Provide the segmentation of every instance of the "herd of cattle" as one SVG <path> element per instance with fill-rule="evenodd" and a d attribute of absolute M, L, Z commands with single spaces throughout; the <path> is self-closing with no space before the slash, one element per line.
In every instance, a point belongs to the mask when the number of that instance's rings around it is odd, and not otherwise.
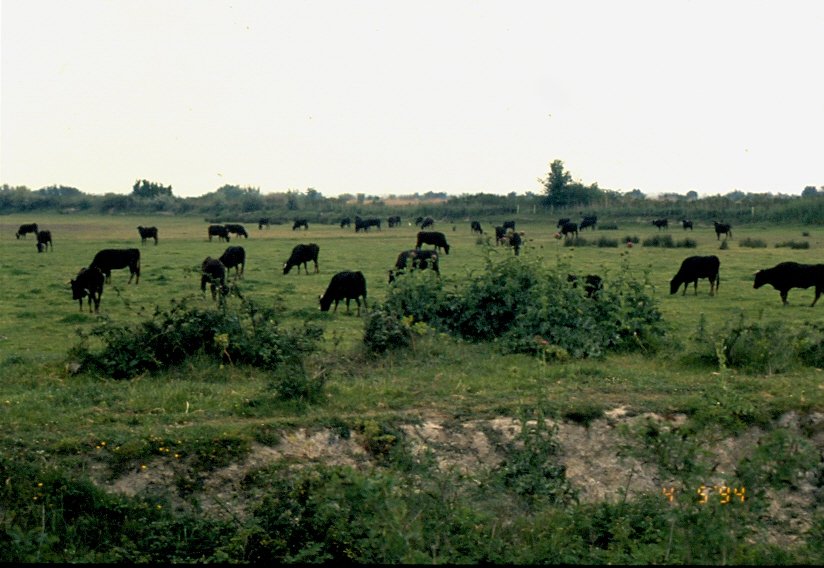
<path fill-rule="evenodd" d="M 81 312 L 84 298 L 88 298 L 89 311 L 98 312 L 104 285 L 111 282 L 111 270 L 128 268 L 130 272 L 129 282 L 140 283 L 140 250 L 135 248 L 99 250 L 87 268 L 82 268 L 70 283 L 74 299 L 78 300 Z M 417 217 L 414 224 L 422 229 L 417 232 L 415 248 L 403 251 L 398 256 L 393 269 L 388 272 L 390 285 L 403 271 L 428 269 L 440 276 L 440 252 L 449 256 L 450 246 L 443 232 L 422 230 L 434 226 L 432 217 Z M 824 290 L 824 264 L 803 264 L 795 262 L 782 262 L 773 267 L 756 271 L 754 281 L 755 290 L 769 284 L 779 291 L 782 302 L 786 306 L 789 289 L 815 287 L 814 306 Z M 219 258 L 208 257 L 201 263 L 201 292 L 210 286 L 213 299 L 223 298 L 230 290 L 226 282 L 227 271 L 235 267 L 235 279 L 242 279 L 246 262 L 245 248 L 230 245 Z M 720 281 L 720 259 L 714 255 L 704 256 L 691 256 L 685 259 L 670 283 L 670 293 L 675 294 L 683 286 L 683 295 L 691 283 L 697 296 L 698 279 L 709 279 L 711 296 L 717 294 Z M 366 306 L 366 281 L 361 271 L 343 271 L 334 275 L 319 301 L 321 310 L 328 311 L 333 303 L 335 312 L 340 301 L 345 300 L 348 313 L 350 300 L 355 299 L 360 315 L 360 297 Z M 308 263 L 313 263 L 314 273 L 319 273 L 317 244 L 297 244 L 283 265 L 283 274 L 287 275 L 293 267 L 303 266 L 305 274 L 309 274 Z M 515 221 L 506 221 L 494 227 L 496 244 L 510 246 L 518 256 L 524 233 L 515 231 Z M 51 231 L 39 229 L 36 223 L 21 225 L 15 235 L 19 239 L 35 234 L 38 253 L 53 248 Z M 579 230 L 596 227 L 597 216 L 583 216 L 581 223 L 575 223 L 568 218 L 558 219 L 556 238 L 577 236 Z M 207 235 L 210 242 L 214 236 L 227 243 L 232 235 L 249 238 L 245 228 L 240 224 L 208 225 Z M 584 292 L 593 299 L 604 286 L 600 276 L 589 274 L 584 277 Z M 370 227 L 381 227 L 381 219 L 355 216 L 355 232 L 368 231 Z M 142 245 L 150 238 L 158 245 L 158 228 L 138 226 Z M 732 238 L 731 225 L 713 222 L 717 240 L 722 235 Z M 473 234 L 484 235 L 480 221 L 472 220 L 469 227 Z M 661 231 L 668 228 L 668 219 L 655 219 L 651 223 Z M 295 219 L 293 229 L 308 229 L 307 219 Z M 398 227 L 402 223 L 399 216 L 388 218 L 388 227 Z M 682 218 L 681 223 L 684 230 L 693 230 L 693 222 Z M 352 220 L 344 217 L 340 224 L 341 228 L 350 227 Z M 568 278 L 573 287 L 578 285 L 578 277 L 570 274 Z M 260 219 L 259 229 L 269 225 L 269 219 Z M 423 245 L 430 245 L 434 249 L 424 249 Z"/>

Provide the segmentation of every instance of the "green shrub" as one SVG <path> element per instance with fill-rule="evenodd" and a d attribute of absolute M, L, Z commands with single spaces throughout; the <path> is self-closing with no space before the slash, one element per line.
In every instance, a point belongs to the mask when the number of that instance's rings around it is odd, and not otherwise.
<path fill-rule="evenodd" d="M 793 249 L 809 249 L 811 244 L 807 241 L 800 241 L 790 240 L 792 241 L 787 241 L 779 243 L 776 243 L 775 247 L 778 248 L 785 247 Z"/>
<path fill-rule="evenodd" d="M 630 242 L 634 244 L 638 244 L 640 242 L 640 238 L 637 236 L 631 236 L 627 235 L 629 236 L 624 237 L 623 242 L 627 243 Z"/>
<path fill-rule="evenodd" d="M 316 324 L 309 322 L 302 329 L 289 331 L 280 328 L 275 311 L 267 308 L 260 308 L 250 301 L 244 301 L 241 310 L 190 308 L 186 301 L 174 302 L 170 310 L 162 311 L 157 308 L 153 317 L 134 326 L 120 325 L 107 320 L 87 334 L 81 332 L 79 344 L 70 350 L 69 357 L 80 363 L 83 368 L 116 378 L 130 378 L 145 372 L 153 372 L 177 365 L 196 355 L 202 354 L 220 363 L 241 364 L 272 370 L 284 363 L 302 363 L 302 357 L 312 351 L 322 335 L 322 329 Z M 88 346 L 89 338 L 99 339 L 103 344 L 103 350 L 94 351 Z"/>
<path fill-rule="evenodd" d="M 740 241 L 739 242 L 739 246 L 743 247 L 754 248 L 766 248 L 767 244 L 764 240 L 760 239 L 755 239 L 748 237 Z"/>
<path fill-rule="evenodd" d="M 617 248 L 619 245 L 619 241 L 616 239 L 612 239 L 604 237 L 600 237 L 597 242 L 597 247 L 604 247 Z"/>
<path fill-rule="evenodd" d="M 603 223 L 598 226 L 599 230 L 618 230 L 619 228 L 617 224 L 615 223 Z"/>
<path fill-rule="evenodd" d="M 720 250 L 728 250 L 729 248 L 729 244 L 727 239 L 725 238 L 721 243 L 719 247 Z"/>
<path fill-rule="evenodd" d="M 402 311 L 402 307 L 397 311 L 390 311 L 386 306 L 374 306 L 367 314 L 364 323 L 365 327 L 363 341 L 369 351 L 376 354 L 383 353 L 392 349 L 404 348 L 411 345 L 411 330 L 403 316 L 398 314 Z M 405 306 L 402 301 L 399 306 Z"/>
<path fill-rule="evenodd" d="M 655 235 L 655 236 L 645 239 L 642 243 L 643 246 L 648 247 L 654 247 L 671 248 L 676 247 L 672 237 L 669 235 Z"/>
<path fill-rule="evenodd" d="M 675 243 L 676 248 L 697 248 L 697 242 L 693 239 L 689 238 L 685 238 L 680 240 Z"/>
<path fill-rule="evenodd" d="M 563 241 L 563 246 L 567 247 L 571 247 L 578 246 L 576 247 L 589 246 L 591 242 L 582 237 L 575 237 L 571 238 L 565 238 Z"/>

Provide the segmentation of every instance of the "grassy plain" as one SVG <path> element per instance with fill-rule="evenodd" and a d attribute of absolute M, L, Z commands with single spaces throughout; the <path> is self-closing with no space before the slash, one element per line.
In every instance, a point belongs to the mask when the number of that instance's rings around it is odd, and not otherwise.
<path fill-rule="evenodd" d="M 491 344 L 468 344 L 436 335 L 417 337 L 413 348 L 373 359 L 362 355 L 363 324 L 354 312 L 320 313 L 317 300 L 334 273 L 348 268 L 365 272 L 371 306 L 382 301 L 387 295 L 387 273 L 399 252 L 414 247 L 416 230 L 406 219 L 400 228 L 360 234 L 334 226 L 311 225 L 308 231 L 293 231 L 286 224 L 261 230 L 247 224 L 249 239 L 231 239 L 247 250 L 246 277 L 237 283 L 242 295 L 264 306 L 281 306 L 285 325 L 299 325 L 307 318 L 324 324 L 323 350 L 307 362 L 310 373 L 326 373 L 325 398 L 320 404 L 298 405 L 271 397 L 271 377 L 259 370 L 196 361 L 165 373 L 120 381 L 66 371 L 67 351 L 77 343 L 77 330 L 90 330 L 105 317 L 116 323 L 139 322 L 185 296 L 206 307 L 213 301 L 200 293 L 198 267 L 206 256 L 218 257 L 228 245 L 207 239 L 205 221 L 186 217 L 89 217 L 54 215 L 0 217 L 0 420 L 0 449 L 39 454 L 44 462 L 85 471 L 106 448 L 121 448 L 121 459 L 159 459 L 158 447 L 190 456 L 219 441 L 220 452 L 255 441 L 266 442 L 268 433 L 299 427 L 311 427 L 436 416 L 447 422 L 518 415 L 520 409 L 538 407 L 556 417 L 587 416 L 621 406 L 633 413 L 688 414 L 729 426 L 728 417 L 736 413 L 756 421 L 770 421 L 789 411 L 824 411 L 824 372 L 799 365 L 779 374 L 754 375 L 697 362 L 686 355 L 695 347 L 691 339 L 703 317 L 707 330 L 720 330 L 744 318 L 751 323 L 783 322 L 790 326 L 824 321 L 824 304 L 811 309 L 812 290 L 792 290 L 786 308 L 773 288 L 752 289 L 753 272 L 783 261 L 824 262 L 824 231 L 814 227 L 738 226 L 724 251 L 711 226 L 697 226 L 693 232 L 670 228 L 674 240 L 695 239 L 697 248 L 563 246 L 554 236 L 553 220 L 518 221 L 526 239 L 521 255 L 566 272 L 601 274 L 606 286 L 626 262 L 637 275 L 648 274 L 649 289 L 670 328 L 671 342 L 661 353 L 610 355 L 603 359 L 548 363 L 532 356 L 500 354 Z M 128 270 L 113 271 L 111 284 L 105 287 L 99 316 L 79 310 L 66 283 L 102 248 L 140 247 L 143 262 L 140 283 L 127 285 Z M 448 286 L 460 287 L 467 274 L 484 269 L 485 258 L 512 254 L 471 234 L 468 221 L 458 224 L 436 223 L 453 248 L 441 261 L 441 273 Z M 669 295 L 669 283 L 684 257 L 716 253 L 721 259 L 720 294 L 710 297 L 706 280 L 699 283 L 698 294 Z M 282 266 L 295 243 L 318 243 L 320 274 L 282 273 Z M 620 229 L 582 233 L 585 239 L 647 238 L 660 234 L 651 224 L 619 223 Z M 53 234 L 55 250 L 37 254 L 33 238 L 14 240 L 17 225 L 35 221 Z M 158 226 L 160 242 L 141 245 L 136 226 Z M 775 243 L 808 240 L 810 249 L 775 248 Z M 744 248 L 738 244 L 747 237 L 766 241 L 766 248 Z M 480 219 L 487 233 L 502 220 Z"/>

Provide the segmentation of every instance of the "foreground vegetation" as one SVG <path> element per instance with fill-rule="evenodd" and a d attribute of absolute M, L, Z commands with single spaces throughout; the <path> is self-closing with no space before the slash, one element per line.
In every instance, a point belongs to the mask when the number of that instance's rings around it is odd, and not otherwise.
<path fill-rule="evenodd" d="M 426 272 L 402 277 L 390 288 L 385 277 L 398 252 L 414 246 L 414 226 L 363 235 L 320 224 L 301 234 L 286 227 L 249 231 L 247 276 L 236 283 L 224 311 L 200 295 L 197 265 L 207 255 L 218 256 L 227 245 L 207 241 L 203 220 L 187 218 L 74 217 L 56 215 L 33 219 L 55 234 L 55 252 L 36 254 L 33 242 L 9 238 L 27 217 L 5 217 L 0 224 L 4 309 L 1 315 L 0 408 L 3 418 L 0 503 L 0 561 L 125 561 L 351 561 L 367 563 L 822 563 L 824 522 L 822 511 L 822 328 L 819 310 L 808 308 L 812 291 L 794 290 L 785 309 L 772 289 L 752 290 L 752 271 L 786 260 L 816 262 L 823 242 L 809 227 L 742 226 L 724 250 L 709 226 L 695 228 L 691 250 L 642 243 L 658 235 L 645 224 L 625 224 L 568 247 L 552 237 L 554 222 L 532 218 L 519 224 L 527 236 L 520 258 L 471 234 L 467 224 L 435 224 L 449 238 L 453 251 L 441 259 L 441 281 Z M 103 295 L 100 317 L 79 311 L 64 283 L 102 247 L 140 246 L 144 269 L 139 286 L 126 286 L 124 271 L 115 271 Z M 617 441 L 614 455 L 628 472 L 604 499 L 596 499 L 571 471 L 565 435 L 570 424 L 586 429 L 601 446 Z M 369 284 L 370 311 L 365 317 L 318 312 L 317 299 L 334 271 L 362 269 Z M 456 436 L 474 424 L 493 447 L 492 459 L 465 467 L 444 457 L 449 440 L 421 445 L 410 429 L 433 422 Z M 668 281 L 688 254 L 717 254 L 722 258 L 720 295 L 711 298 L 703 281 L 697 296 L 668 295 Z M 321 274 L 283 276 L 280 266 L 296 242 L 319 243 Z M 599 273 L 606 281 L 599 305 L 566 283 L 567 274 Z M 352 447 L 352 452 L 286 457 L 297 431 L 302 439 L 322 433 L 322 449 Z M 160 227 L 160 245 L 139 246 L 136 225 Z M 493 426 L 501 416 L 516 426 L 510 436 Z M 791 239 L 810 243 L 808 249 L 775 247 Z M 728 468 L 714 450 L 731 446 Z M 764 241 L 765 247 L 739 246 L 744 239 Z M 606 422 L 615 437 L 596 438 Z M 595 237 L 619 241 L 619 246 L 598 245 Z M 460 446 L 465 458 L 477 448 Z"/>

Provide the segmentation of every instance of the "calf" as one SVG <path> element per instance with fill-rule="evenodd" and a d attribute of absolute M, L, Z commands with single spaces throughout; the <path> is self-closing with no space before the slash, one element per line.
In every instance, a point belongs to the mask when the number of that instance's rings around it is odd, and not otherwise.
<path fill-rule="evenodd" d="M 211 243 L 211 241 L 213 236 L 217 236 L 220 241 L 224 241 L 229 242 L 230 238 L 229 231 L 226 226 L 220 225 L 210 225 L 208 228 L 208 238 Z"/>
<path fill-rule="evenodd" d="M 306 219 L 295 219 L 293 224 L 292 231 L 296 230 L 301 227 L 307 230 L 308 230 L 308 220 Z"/>
<path fill-rule="evenodd" d="M 226 269 L 220 260 L 207 257 L 203 262 L 201 268 L 202 277 L 201 278 L 201 291 L 205 294 L 206 285 L 210 283 L 212 299 L 216 301 L 218 293 L 220 293 L 221 300 L 228 294 L 229 290 L 226 284 L 225 278 Z"/>
<path fill-rule="evenodd" d="M 366 282 L 362 272 L 345 271 L 337 273 L 333 276 L 324 294 L 319 299 L 320 307 L 321 311 L 328 312 L 333 300 L 335 305 L 334 311 L 336 312 L 339 301 L 346 299 L 347 314 L 349 312 L 349 305 L 351 298 L 356 301 L 358 308 L 357 315 L 360 316 L 360 297 L 363 297 L 364 308 L 367 308 L 367 297 Z"/>
<path fill-rule="evenodd" d="M 35 222 L 31 224 L 21 224 L 15 235 L 18 240 L 21 236 L 25 238 L 29 233 L 37 234 L 38 230 L 38 226 Z"/>
<path fill-rule="evenodd" d="M 69 281 L 72 289 L 73 299 L 78 300 L 80 311 L 83 311 L 83 298 L 88 296 L 89 313 L 92 309 L 92 302 L 94 302 L 94 312 L 98 313 L 104 285 L 104 276 L 98 267 L 81 268 L 75 279 Z"/>
<path fill-rule="evenodd" d="M 720 235 L 724 233 L 726 237 L 732 238 L 731 225 L 729 224 L 714 222 L 714 226 L 717 236 L 717 240 L 720 240 Z"/>
<path fill-rule="evenodd" d="M 434 219 L 430 217 L 425 217 L 420 224 L 420 228 L 423 229 L 429 228 L 433 226 L 434 226 Z"/>
<path fill-rule="evenodd" d="M 96 254 L 89 267 L 98 267 L 105 277 L 107 283 L 110 283 L 112 269 L 120 269 L 128 267 L 130 270 L 129 284 L 134 277 L 136 286 L 139 282 L 140 272 L 140 249 L 130 248 L 128 249 L 103 249 Z"/>
<path fill-rule="evenodd" d="M 236 272 L 236 278 L 242 279 L 243 277 L 245 266 L 245 249 L 240 246 L 229 246 L 218 259 L 224 266 L 227 269 L 235 268 Z"/>
<path fill-rule="evenodd" d="M 693 230 L 693 223 L 691 220 L 683 219 L 681 220 L 684 231 L 688 229 Z"/>
<path fill-rule="evenodd" d="M 146 240 L 152 238 L 156 246 L 158 243 L 158 231 L 156 227 L 148 227 L 138 226 L 137 229 L 139 232 L 141 239 L 141 244 L 145 244 Z"/>
<path fill-rule="evenodd" d="M 603 289 L 603 282 L 601 276 L 590 274 L 584 277 L 584 290 L 588 298 L 596 297 L 596 294 Z M 572 283 L 572 288 L 577 288 L 579 278 L 576 274 L 568 274 L 567 281 Z"/>
<path fill-rule="evenodd" d="M 397 216 L 390 216 L 387 221 L 388 227 L 390 228 L 399 227 L 401 223 L 401 217 L 396 215 Z"/>
<path fill-rule="evenodd" d="M 53 252 L 53 245 L 51 232 L 48 230 L 44 230 L 42 231 L 38 231 L 36 235 L 37 237 L 37 241 L 36 245 L 38 252 L 42 252 L 50 247 Z"/>
<path fill-rule="evenodd" d="M 431 250 L 412 249 L 400 253 L 397 258 L 395 265 L 395 269 L 389 271 L 389 283 L 392 283 L 397 275 L 405 271 L 408 266 L 411 269 L 432 269 L 436 274 L 440 275 L 439 271 L 438 252 Z"/>
<path fill-rule="evenodd" d="M 481 225 L 479 221 L 471 221 L 471 232 L 483 235 L 483 231 Z"/>
<path fill-rule="evenodd" d="M 661 219 L 656 219 L 652 221 L 652 224 L 656 226 L 659 230 L 663 229 L 668 230 L 668 220 L 665 218 Z"/>
<path fill-rule="evenodd" d="M 515 256 L 518 256 L 522 242 L 522 236 L 520 233 L 512 231 L 507 231 L 506 235 L 501 239 L 501 243 L 513 248 Z"/>
<path fill-rule="evenodd" d="M 755 273 L 754 286 L 755 290 L 766 284 L 770 284 L 780 292 L 780 296 L 784 305 L 788 304 L 787 295 L 790 288 L 804 288 L 815 287 L 815 296 L 811 306 L 815 305 L 824 290 L 824 264 L 803 264 L 795 262 L 783 262 L 771 268 L 759 270 Z"/>
<path fill-rule="evenodd" d="M 450 247 L 446 240 L 445 236 L 442 232 L 426 231 L 420 231 L 417 235 L 416 247 L 414 248 L 420 249 L 423 244 L 429 244 L 434 245 L 436 251 L 442 248 L 447 256 L 449 253 Z"/>
<path fill-rule="evenodd" d="M 352 221 L 350 217 L 346 217 L 342 219 L 341 218 L 340 227 L 341 228 L 345 228 L 350 226 Z"/>
<path fill-rule="evenodd" d="M 578 236 L 578 225 L 573 222 L 568 222 L 561 226 L 560 232 L 563 237 L 574 236 L 576 239 Z"/>
<path fill-rule="evenodd" d="M 228 233 L 232 233 L 237 235 L 238 237 L 243 236 L 244 238 L 248 238 L 248 234 L 243 225 L 237 224 L 224 224 L 225 227 Z M 227 240 L 228 242 L 228 235 Z"/>
<path fill-rule="evenodd" d="M 506 232 L 502 226 L 496 226 L 494 227 L 496 238 L 496 245 L 504 244 L 504 239 L 506 235 Z"/>
<path fill-rule="evenodd" d="M 270 225 L 270 221 L 269 218 L 260 218 L 258 223 L 259 227 L 259 230 L 262 230 L 264 226 L 268 229 Z"/>
<path fill-rule="evenodd" d="M 710 285 L 710 295 L 712 296 L 717 293 L 720 282 L 719 267 L 720 269 L 720 261 L 718 257 L 714 255 L 708 256 L 692 256 L 685 259 L 682 263 L 677 273 L 670 282 L 670 286 L 671 294 L 675 294 L 683 283 L 684 286 L 683 295 L 685 295 L 689 282 L 694 284 L 695 295 L 697 295 L 697 289 L 698 279 L 703 278 L 708 278 Z"/>
<path fill-rule="evenodd" d="M 299 244 L 294 247 L 290 256 L 283 266 L 283 274 L 287 275 L 293 266 L 297 266 L 299 275 L 300 269 L 300 265 L 303 264 L 305 272 L 308 276 L 308 262 L 312 261 L 314 264 L 314 272 L 319 273 L 318 260 L 319 248 L 317 244 L 311 243 L 309 244 Z"/>

